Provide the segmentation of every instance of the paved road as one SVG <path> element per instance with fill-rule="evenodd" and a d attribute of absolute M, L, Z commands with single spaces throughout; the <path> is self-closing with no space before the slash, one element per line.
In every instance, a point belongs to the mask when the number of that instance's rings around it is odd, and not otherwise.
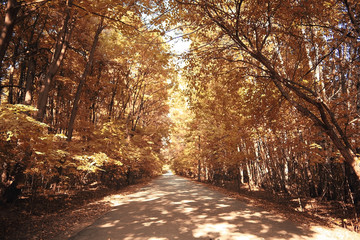
<path fill-rule="evenodd" d="M 112 210 L 99 219 L 92 225 L 84 229 L 71 239 L 76 240 L 86 239 L 107 240 L 121 239 L 129 240 L 182 239 L 198 239 L 283 239 L 354 239 L 353 235 L 345 236 L 344 231 L 340 231 L 318 228 L 306 228 L 263 210 L 246 204 L 183 178 L 168 174 L 156 179 L 136 193 L 132 194 Z"/>

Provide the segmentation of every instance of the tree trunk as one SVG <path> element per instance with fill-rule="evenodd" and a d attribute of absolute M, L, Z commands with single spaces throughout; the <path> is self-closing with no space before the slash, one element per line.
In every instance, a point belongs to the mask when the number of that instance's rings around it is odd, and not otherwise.
<path fill-rule="evenodd" d="M 35 77 L 36 71 L 36 62 L 35 55 L 38 50 L 39 42 L 41 36 L 44 29 L 42 29 L 37 38 L 33 43 L 33 39 L 35 35 L 35 30 L 39 19 L 39 15 L 38 14 L 33 25 L 33 29 L 30 38 L 28 46 L 28 51 L 29 53 L 27 57 L 27 70 L 25 80 L 25 87 L 23 103 L 26 105 L 30 105 L 33 97 L 32 90 L 33 92 L 33 85 Z M 45 24 L 44 22 L 44 26 L 45 28 Z"/>
<path fill-rule="evenodd" d="M 19 41 L 15 44 L 14 48 L 14 52 L 13 53 L 11 66 L 9 70 L 9 80 L 8 97 L 8 103 L 10 104 L 14 104 L 14 77 L 15 67 L 17 63 L 19 53 L 20 41 Z M 19 92 L 21 92 L 21 87 L 19 83 Z"/>
<path fill-rule="evenodd" d="M 17 17 L 17 15 L 20 9 L 20 6 L 17 0 L 8 0 L 5 12 L 5 17 L 4 24 L 1 30 L 0 41 L 0 69 L 2 69 L 2 63 L 10 41 L 12 37 L 13 31 Z"/>
<path fill-rule="evenodd" d="M 78 106 L 83 86 L 84 86 L 90 69 L 92 65 L 96 47 L 99 37 L 100 34 L 104 28 L 103 24 L 104 18 L 102 17 L 95 34 L 90 53 L 89 58 L 86 64 L 84 71 L 82 75 L 76 92 L 72 110 L 69 122 L 68 128 L 67 141 L 71 141 L 72 137 L 75 120 L 77 114 Z"/>
<path fill-rule="evenodd" d="M 41 87 L 38 101 L 37 105 L 38 111 L 37 116 L 37 120 L 42 121 L 45 115 L 47 102 L 51 84 L 52 84 L 54 76 L 55 76 L 64 58 L 71 35 L 72 30 L 72 26 L 70 22 L 72 17 L 71 16 L 71 11 L 72 1 L 68 1 L 68 8 L 66 11 L 66 16 L 63 22 L 63 26 L 58 36 L 51 62 L 43 78 L 43 83 Z"/>
<path fill-rule="evenodd" d="M 313 121 L 314 124 L 321 129 L 328 135 L 332 142 L 339 151 L 344 158 L 346 162 L 348 162 L 353 169 L 359 180 L 360 178 L 360 167 L 358 163 L 358 158 L 354 152 L 349 142 L 348 141 L 348 137 L 346 136 L 335 118 L 334 114 L 325 103 L 318 99 L 313 99 L 309 97 L 294 86 L 288 83 L 286 79 L 283 79 L 275 69 L 271 65 L 269 60 L 264 57 L 261 53 L 253 54 L 253 56 L 268 69 L 273 81 L 273 82 L 281 93 L 289 103 L 295 107 L 303 116 L 308 118 Z M 303 105 L 299 102 L 294 99 L 290 94 L 290 91 L 294 93 L 301 99 L 305 101 L 315 107 L 318 111 L 320 115 L 320 119 L 308 108 Z"/>
<path fill-rule="evenodd" d="M 359 74 L 357 79 L 356 88 L 357 91 L 355 92 L 357 93 L 356 96 L 356 110 L 358 115 L 360 115 L 360 74 Z"/>
<path fill-rule="evenodd" d="M 199 134 L 198 138 L 199 138 L 198 148 L 199 152 L 198 165 L 198 181 L 201 181 L 201 162 L 200 158 L 201 160 L 200 154 L 201 148 L 200 141 L 201 139 Z"/>
<path fill-rule="evenodd" d="M 8 102 L 9 104 L 13 104 L 13 93 L 14 77 L 14 70 L 15 68 L 13 64 L 10 68 L 9 80 L 8 97 Z"/>
<path fill-rule="evenodd" d="M 305 90 L 298 84 L 291 81 L 283 76 L 281 67 L 275 66 L 271 60 L 262 53 L 262 48 L 257 47 L 259 39 L 265 43 L 267 38 L 272 30 L 269 23 L 268 33 L 263 36 L 258 35 L 257 29 L 253 29 L 256 35 L 252 42 L 248 35 L 244 34 L 238 25 L 231 25 L 232 23 L 237 24 L 240 16 L 238 13 L 234 18 L 234 22 L 226 21 L 221 14 L 225 11 L 215 4 L 210 4 L 206 1 L 199 1 L 193 5 L 200 6 L 205 14 L 238 46 L 239 51 L 247 53 L 252 58 L 262 65 L 257 67 L 265 70 L 272 81 L 285 99 L 305 117 L 313 121 L 313 123 L 325 132 L 339 151 L 346 161 L 353 169 L 359 181 L 360 177 L 360 171 L 359 160 L 342 129 L 339 125 L 333 111 L 329 108 L 319 94 L 309 89 Z M 347 1 L 343 0 L 348 11 L 349 17 L 358 36 L 360 33 L 358 22 L 356 20 L 351 7 Z M 310 70 L 310 72 L 316 72 L 317 67 L 321 62 L 315 64 Z M 331 56 L 331 51 L 326 55 L 317 57 L 322 60 Z M 237 6 L 238 12 L 240 13 L 242 2 L 241 0 Z"/>
<path fill-rule="evenodd" d="M 29 60 L 28 70 L 27 73 L 25 87 L 25 95 L 24 104 L 26 105 L 30 105 L 32 100 L 33 83 L 35 76 L 36 64 L 35 60 L 33 56 L 31 56 Z"/>
<path fill-rule="evenodd" d="M 0 37 L 0 97 L 2 94 L 2 68 L 4 57 L 6 53 L 9 44 L 12 37 L 14 27 L 16 22 L 17 16 L 18 13 L 20 9 L 20 5 L 18 4 L 17 0 L 8 0 L 5 12 L 5 18 L 4 23 L 1 30 Z M 0 104 L 1 102 L 1 96 L 0 98 Z"/>
<path fill-rule="evenodd" d="M 115 100 L 115 95 L 116 97 L 118 87 L 117 84 L 118 81 L 117 81 L 115 86 L 112 91 L 111 98 L 108 108 L 109 110 L 109 114 L 108 112 L 109 119 L 111 119 L 113 111 L 114 104 Z"/>
<path fill-rule="evenodd" d="M 90 115 L 90 121 L 94 124 L 95 124 L 97 119 L 96 117 L 97 111 L 96 113 L 97 107 L 97 101 L 99 93 L 99 91 L 98 91 L 100 83 L 102 71 L 103 69 L 103 65 L 101 62 L 97 65 L 99 65 L 98 69 L 99 73 L 98 71 L 97 81 L 94 90 L 93 95 L 91 98 L 92 105 L 91 108 L 92 112 Z"/>

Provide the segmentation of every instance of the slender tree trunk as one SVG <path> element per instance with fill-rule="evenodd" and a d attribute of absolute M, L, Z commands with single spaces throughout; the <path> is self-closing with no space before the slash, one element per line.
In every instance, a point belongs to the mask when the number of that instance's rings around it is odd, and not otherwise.
<path fill-rule="evenodd" d="M 28 47 L 29 56 L 27 56 L 28 61 L 27 62 L 27 71 L 25 81 L 25 87 L 23 103 L 26 105 L 30 105 L 33 97 L 32 90 L 33 92 L 33 83 L 35 78 L 36 68 L 36 63 L 35 54 L 38 50 L 39 42 L 41 36 L 44 29 L 42 29 L 37 38 L 33 43 L 33 39 L 35 34 L 36 27 L 39 19 L 39 15 L 37 15 L 36 19 L 33 25 L 33 29 L 30 38 L 29 42 Z M 44 22 L 44 28 L 46 24 Z"/>
<path fill-rule="evenodd" d="M 8 97 L 8 102 L 9 104 L 13 104 L 13 94 L 14 96 L 13 92 L 14 78 L 14 72 L 15 68 L 14 63 L 10 68 L 9 80 Z"/>
<path fill-rule="evenodd" d="M 2 72 L 3 62 L 7 49 L 12 37 L 15 24 L 16 23 L 17 15 L 20 9 L 20 6 L 17 0 L 8 0 L 6 7 L 4 23 L 1 29 L 0 38 L 0 97 L 2 94 Z M 0 98 L 0 104 L 1 102 L 1 96 Z"/>
<path fill-rule="evenodd" d="M 102 17 L 95 34 L 90 53 L 89 58 L 86 64 L 84 71 L 82 75 L 76 92 L 72 110 L 71 113 L 69 122 L 68 126 L 67 139 L 69 141 L 71 141 L 73 133 L 73 131 L 75 120 L 77 114 L 78 106 L 83 86 L 84 86 L 90 69 L 92 65 L 95 52 L 97 43 L 98 43 L 99 36 L 104 28 L 103 24 L 104 18 Z"/>
<path fill-rule="evenodd" d="M 201 181 L 201 160 L 199 159 L 201 159 L 200 155 L 201 147 L 200 143 L 201 145 L 200 141 L 201 139 L 199 134 L 198 138 L 199 138 L 198 148 L 199 152 L 198 165 L 198 181 Z"/>
<path fill-rule="evenodd" d="M 68 4 L 66 12 L 66 16 L 63 23 L 63 26 L 58 36 L 56 44 L 54 53 L 50 64 L 43 78 L 43 83 L 41 87 L 38 101 L 37 105 L 38 111 L 37 116 L 37 120 L 42 121 L 45 115 L 47 102 L 51 84 L 52 84 L 54 76 L 55 76 L 64 58 L 71 35 L 72 30 L 71 17 L 72 19 L 71 12 L 72 1 L 68 1 Z"/>
<path fill-rule="evenodd" d="M 35 76 L 36 64 L 35 60 L 33 56 L 31 56 L 29 60 L 28 70 L 27 73 L 25 87 L 25 95 L 24 104 L 26 105 L 30 105 L 32 100 L 33 83 Z"/>
<path fill-rule="evenodd" d="M 20 9 L 20 6 L 17 0 L 8 0 L 5 12 L 5 17 L 4 24 L 1 30 L 0 39 L 0 68 L 1 70 L 2 66 L 3 59 L 7 50 L 8 46 L 13 34 L 13 31 L 17 17 L 17 15 Z"/>
<path fill-rule="evenodd" d="M 99 72 L 97 77 L 97 81 L 96 83 L 94 92 L 92 98 L 91 97 L 92 107 L 91 105 L 92 113 L 90 119 L 90 120 L 94 125 L 96 122 L 97 117 L 96 119 L 97 101 L 99 93 L 99 91 L 98 91 L 100 83 L 102 71 L 103 69 L 103 65 L 100 61 L 98 69 Z"/>
<path fill-rule="evenodd" d="M 60 83 L 57 87 L 57 96 L 56 101 L 55 116 L 56 120 L 55 123 L 56 133 L 61 133 L 63 129 L 60 128 L 60 126 L 63 125 L 59 123 L 61 120 L 62 119 L 60 115 L 62 105 L 61 102 L 62 102 L 61 95 L 61 87 Z"/>
<path fill-rule="evenodd" d="M 108 108 L 109 110 L 109 114 L 108 112 L 109 119 L 111 119 L 113 111 L 114 104 L 115 100 L 115 97 L 117 93 L 117 83 L 116 81 L 116 86 L 114 87 L 112 91 L 111 98 Z"/>
<path fill-rule="evenodd" d="M 9 79 L 8 98 L 8 103 L 10 104 L 14 104 L 14 76 L 15 68 L 17 61 L 17 60 L 19 53 L 20 41 L 18 41 L 14 47 L 14 52 L 12 57 L 12 61 L 9 73 Z M 20 88 L 19 90 L 21 93 L 21 86 L 18 87 Z"/>
<path fill-rule="evenodd" d="M 247 171 L 248 175 L 248 186 L 250 191 L 252 191 L 253 188 L 255 184 L 254 183 L 254 179 L 252 178 L 254 178 L 251 168 L 250 164 L 252 163 L 249 160 L 246 164 Z"/>
<path fill-rule="evenodd" d="M 24 97 L 24 85 L 26 73 L 26 60 L 27 62 L 26 58 L 25 60 L 20 63 L 19 62 L 20 68 L 20 74 L 18 84 L 18 88 L 19 90 L 17 92 L 16 101 L 13 102 L 16 102 L 18 104 L 22 103 L 22 101 Z"/>

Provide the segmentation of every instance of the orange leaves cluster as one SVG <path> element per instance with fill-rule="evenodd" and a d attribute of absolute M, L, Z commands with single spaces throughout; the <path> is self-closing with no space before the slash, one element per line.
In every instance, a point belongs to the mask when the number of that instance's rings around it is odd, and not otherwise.
<path fill-rule="evenodd" d="M 359 37 L 358 24 L 351 20 L 351 16 L 358 16 L 358 5 L 351 1 L 211 1 L 190 1 L 180 1 L 180 6 L 177 10 L 178 18 L 185 17 L 184 25 L 188 28 L 187 32 L 196 32 L 188 38 L 192 40 L 191 51 L 184 58 L 188 64 L 184 70 L 183 78 L 185 82 L 184 98 L 188 101 L 189 121 L 187 128 L 188 134 L 179 134 L 189 146 L 183 145 L 186 160 L 183 169 L 177 168 L 179 172 L 184 171 L 196 172 L 200 163 L 204 175 L 209 171 L 221 168 L 225 173 L 235 165 L 246 171 L 258 169 L 258 173 L 252 172 L 255 178 L 262 174 L 267 177 L 258 179 L 258 183 L 272 177 L 274 181 L 286 182 L 290 177 L 292 164 L 302 166 L 307 172 L 315 171 L 325 164 L 333 164 L 340 169 L 344 160 L 356 170 L 356 152 L 359 148 L 359 125 L 357 120 L 359 115 L 358 61 L 358 41 Z M 356 174 L 360 177 L 358 169 Z"/>
<path fill-rule="evenodd" d="M 24 1 L 21 5 L 23 16 L 15 26 L 12 40 L 7 50 L 1 75 L 5 80 L 1 84 L 0 152 L 1 158 L 0 174 L 7 175 L 0 190 L 14 182 L 18 175 L 27 174 L 28 179 L 43 178 L 44 188 L 50 187 L 48 183 L 61 178 L 64 184 L 82 184 L 86 182 L 103 180 L 114 183 L 119 178 L 119 185 L 131 183 L 135 179 L 154 175 L 160 173 L 164 162 L 163 147 L 169 134 L 168 101 L 168 93 L 171 87 L 170 80 L 175 73 L 168 46 L 164 41 L 161 31 L 156 27 L 149 27 L 143 17 L 156 8 L 153 1 L 85 1 Z M 35 121 L 33 117 L 37 113 L 35 107 L 40 100 L 40 94 L 43 90 L 45 75 L 50 77 L 49 92 L 44 101 L 46 108 L 43 122 Z M 75 119 L 73 139 L 69 138 L 70 121 L 78 86 L 81 81 L 83 85 Z M 54 62 L 58 68 L 49 75 L 50 64 L 54 59 L 55 49 L 59 49 L 60 43 L 64 45 L 62 53 L 64 57 Z M 32 96 L 27 106 L 20 104 L 24 103 L 25 90 Z M 97 29 L 102 29 L 97 44 L 93 44 Z M 20 174 L 13 171 L 16 165 L 21 165 Z M 103 24 L 99 25 L 102 18 Z"/>

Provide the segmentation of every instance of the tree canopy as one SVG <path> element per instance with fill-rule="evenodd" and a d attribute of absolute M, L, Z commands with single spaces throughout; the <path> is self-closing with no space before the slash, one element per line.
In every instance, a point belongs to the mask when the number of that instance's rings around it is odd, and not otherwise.
<path fill-rule="evenodd" d="M 1 192 L 12 186 L 43 190 L 85 185 L 97 181 L 109 186 L 119 187 L 141 178 L 158 175 L 165 164 L 170 164 L 177 173 L 220 184 L 235 183 L 253 188 L 259 187 L 296 196 L 324 197 L 358 205 L 360 197 L 359 135 L 360 99 L 360 4 L 353 0 L 298 1 L 280 0 L 216 0 L 120 1 L 18 1 L 1 1 L 0 74 L 0 120 Z M 175 38 L 187 40 L 192 43 L 179 57 L 171 49 L 171 40 Z"/>
<path fill-rule="evenodd" d="M 168 94 L 172 86 L 169 82 L 173 77 L 174 69 L 168 45 L 164 42 L 161 31 L 148 27 L 143 16 L 150 7 L 149 2 L 119 1 L 9 1 L 1 2 L 1 15 L 6 17 L 1 20 L 2 31 L 0 46 L 5 53 L 1 57 L 1 88 L 0 149 L 1 163 L 0 170 L 2 174 L 1 195 L 10 187 L 18 187 L 48 189 L 66 188 L 85 185 L 97 181 L 112 187 L 119 187 L 133 182 L 137 179 L 160 174 L 165 161 L 162 150 L 169 132 L 168 102 Z"/>
<path fill-rule="evenodd" d="M 359 4 L 354 1 L 222 1 L 181 0 L 171 2 L 176 10 L 172 13 L 180 19 L 192 43 L 189 53 L 183 57 L 186 64 L 183 75 L 183 96 L 188 104 L 185 108 L 192 120 L 185 126 L 190 134 L 174 133 L 174 141 L 183 154 L 174 156 L 174 168 L 178 173 L 200 177 L 214 182 L 236 180 L 254 187 L 262 187 L 299 196 L 326 197 L 330 199 L 347 199 L 356 203 L 359 198 L 359 109 Z M 186 141 L 175 141 L 183 135 Z"/>

